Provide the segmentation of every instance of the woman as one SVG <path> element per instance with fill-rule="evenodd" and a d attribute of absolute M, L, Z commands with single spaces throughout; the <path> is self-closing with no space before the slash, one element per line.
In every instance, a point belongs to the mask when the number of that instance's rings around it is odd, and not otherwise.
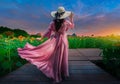
<path fill-rule="evenodd" d="M 63 78 L 69 77 L 68 64 L 68 47 L 69 49 L 68 43 L 66 31 L 71 28 L 74 28 L 73 17 L 73 13 L 69 11 L 65 11 L 64 7 L 59 7 L 57 11 L 55 11 L 51 12 L 51 15 L 54 19 L 50 24 L 48 28 L 48 31 L 40 38 L 38 38 L 38 40 L 42 40 L 44 37 L 48 37 L 49 39 L 40 45 L 36 46 L 33 46 L 28 43 L 26 44 L 24 48 L 18 48 L 18 54 L 19 54 L 21 58 L 25 59 L 31 63 L 32 64 L 36 65 L 38 69 L 42 71 L 47 77 L 51 78 L 56 82 L 61 82 Z M 66 20 L 67 17 L 69 17 L 69 20 Z M 52 34 L 53 33 L 55 34 Z"/>

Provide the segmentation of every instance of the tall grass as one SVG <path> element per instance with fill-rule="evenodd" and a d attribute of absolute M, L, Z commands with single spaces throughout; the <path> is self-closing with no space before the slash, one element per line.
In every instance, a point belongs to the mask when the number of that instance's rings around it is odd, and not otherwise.
<path fill-rule="evenodd" d="M 69 44 L 69 48 L 74 48 L 72 49 L 79 48 L 102 48 L 100 49 L 108 48 L 112 48 L 116 47 L 115 44 L 119 43 L 120 39 L 118 39 L 110 37 L 70 37 L 68 38 Z"/>

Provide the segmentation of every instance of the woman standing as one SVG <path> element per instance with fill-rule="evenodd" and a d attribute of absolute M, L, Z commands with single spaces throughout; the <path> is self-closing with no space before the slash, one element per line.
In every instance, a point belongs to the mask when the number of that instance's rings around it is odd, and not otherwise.
<path fill-rule="evenodd" d="M 24 48 L 18 48 L 18 53 L 21 58 L 25 59 L 31 63 L 32 64 L 36 65 L 38 69 L 42 71 L 46 76 L 53 79 L 55 83 L 56 82 L 61 82 L 63 77 L 65 77 L 63 78 L 69 77 L 68 62 L 68 50 L 69 46 L 68 44 L 67 35 L 66 33 L 68 29 L 74 28 L 73 17 L 73 13 L 69 11 L 65 11 L 64 7 L 58 7 L 58 9 L 57 11 L 53 11 L 52 10 L 51 15 L 54 19 L 50 24 L 46 33 L 40 38 L 37 40 L 41 40 L 45 37 L 48 37 L 49 39 L 43 43 L 37 46 L 33 46 L 28 43 L 26 44 Z M 65 19 L 68 17 L 69 17 L 69 20 Z M 52 34 L 53 33 L 55 34 Z"/>

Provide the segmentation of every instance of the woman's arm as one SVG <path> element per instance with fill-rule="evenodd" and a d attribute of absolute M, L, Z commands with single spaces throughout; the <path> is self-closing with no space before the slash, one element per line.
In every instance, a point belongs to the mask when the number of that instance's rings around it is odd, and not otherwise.
<path fill-rule="evenodd" d="M 51 35 L 53 30 L 53 22 L 51 22 L 48 27 L 47 31 L 43 34 L 42 38 L 46 37 L 49 38 L 50 38 Z"/>
<path fill-rule="evenodd" d="M 49 25 L 48 29 L 47 30 L 41 37 L 42 38 L 35 38 L 38 40 L 43 40 L 43 38 L 48 37 L 46 38 L 50 38 L 52 31 L 53 23 L 52 21 Z"/>
<path fill-rule="evenodd" d="M 71 11 L 71 15 L 69 17 L 71 23 L 73 23 L 73 17 L 74 15 Z"/>
<path fill-rule="evenodd" d="M 69 20 L 67 20 L 68 28 L 66 29 L 73 28 L 74 28 L 74 23 L 73 19 L 74 15 L 71 11 L 71 15 L 69 16 Z"/>

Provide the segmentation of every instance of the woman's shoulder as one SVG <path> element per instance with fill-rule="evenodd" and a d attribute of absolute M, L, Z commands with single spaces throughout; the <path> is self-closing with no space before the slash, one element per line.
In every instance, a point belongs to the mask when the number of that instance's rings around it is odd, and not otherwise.
<path fill-rule="evenodd" d="M 52 21 L 48 24 L 51 26 L 55 25 L 54 24 L 54 21 Z"/>
<path fill-rule="evenodd" d="M 69 24 L 71 22 L 69 20 L 65 19 L 64 22 L 64 24 Z M 56 22 L 52 21 L 51 20 L 50 25 L 54 25 L 54 23 Z"/>
<path fill-rule="evenodd" d="M 70 21 L 66 19 L 64 23 L 66 24 L 70 24 L 71 22 Z"/>
<path fill-rule="evenodd" d="M 66 23 L 70 23 L 70 22 L 67 18 L 65 21 Z"/>
<path fill-rule="evenodd" d="M 54 24 L 54 21 L 51 21 L 50 24 Z"/>

